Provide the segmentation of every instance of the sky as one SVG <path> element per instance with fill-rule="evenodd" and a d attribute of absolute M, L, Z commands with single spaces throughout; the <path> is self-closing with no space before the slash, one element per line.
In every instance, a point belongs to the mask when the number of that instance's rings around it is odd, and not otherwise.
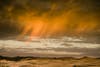
<path fill-rule="evenodd" d="M 37 51 L 37 49 L 41 51 L 41 48 L 44 52 L 44 54 L 49 52 L 45 52 L 46 50 L 51 51 L 51 54 L 55 54 L 56 53 L 65 56 L 69 54 L 69 56 L 79 56 L 83 55 L 94 56 L 100 56 L 99 50 L 100 46 L 100 18 L 100 1 L 98 0 L 0 0 L 0 48 L 1 46 L 0 53 L 1 51 L 0 55 L 6 55 L 5 53 L 9 54 L 10 51 L 15 50 L 17 56 L 18 55 L 20 54 L 18 52 L 22 50 L 18 50 L 17 47 L 27 52 L 30 52 L 29 54 L 26 53 L 25 55 L 33 55 L 29 49 L 30 48 L 31 50 L 31 47 Z M 60 39 L 61 41 L 60 41 L 57 43 L 54 42 L 54 45 L 51 41 L 53 39 L 51 39 L 52 37 L 56 39 Z M 40 38 L 47 38 L 47 41 L 49 38 L 50 44 L 47 42 L 45 43 L 49 45 L 46 45 L 45 45 L 43 40 Z M 72 47 L 67 46 L 67 47 L 62 45 L 62 42 L 63 42 L 70 45 Z M 65 38 L 68 38 L 70 37 L 72 38 L 71 41 L 65 42 L 63 40 L 69 40 L 67 39 Z M 35 43 L 33 39 L 37 39 L 37 41 L 41 41 L 41 40 L 43 41 L 39 43 Z M 77 39 L 78 37 L 79 41 L 72 41 Z M 80 42 L 80 38 L 82 38 L 82 42 Z M 12 55 L 15 52 L 11 52 Z M 42 53 L 40 52 L 37 52 L 34 54 L 38 53 Z M 28 42 L 28 45 L 25 43 Z M 74 36 L 76 39 L 73 38 Z M 25 47 L 25 49 L 22 48 Z M 50 49 L 48 48 L 49 46 L 50 48 Z M 75 48 L 76 46 L 77 48 L 77 49 Z M 62 54 L 67 54 L 65 55 Z M 62 37 L 66 37 L 64 38 Z M 55 40 L 57 41 L 59 40 Z M 42 46 L 41 44 L 42 42 Z M 5 48 L 4 46 L 5 44 Z M 2 48 L 3 46 L 3 50 Z M 27 50 L 26 48 L 27 46 Z M 81 50 L 82 48 L 82 52 Z M 24 55 L 24 53 L 22 54 Z M 48 53 L 47 55 L 49 55 Z M 53 45 L 50 45 L 51 44 Z M 17 48 L 14 48 L 15 47 Z M 77 51 L 74 51 L 75 50 Z M 85 51 L 86 50 L 88 51 Z"/>

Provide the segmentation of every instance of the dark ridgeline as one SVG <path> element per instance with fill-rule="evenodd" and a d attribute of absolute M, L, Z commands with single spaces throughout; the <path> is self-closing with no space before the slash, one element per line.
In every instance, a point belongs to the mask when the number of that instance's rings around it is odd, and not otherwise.
<path fill-rule="evenodd" d="M 15 61 L 28 60 L 41 59 L 42 60 L 43 58 L 43 60 L 47 59 L 51 59 L 60 60 L 58 59 L 63 60 L 76 60 L 89 59 L 93 59 L 91 58 L 96 59 L 100 59 L 100 58 L 87 57 L 85 56 L 80 58 L 70 57 L 34 57 L 30 56 L 24 57 L 19 56 L 13 57 L 1 56 L 0 55 L 0 60 L 6 60 L 11 61 Z"/>

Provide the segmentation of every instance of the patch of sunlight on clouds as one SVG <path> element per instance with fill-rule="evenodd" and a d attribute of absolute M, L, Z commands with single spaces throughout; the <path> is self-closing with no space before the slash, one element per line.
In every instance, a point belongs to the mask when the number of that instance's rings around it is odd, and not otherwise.
<path fill-rule="evenodd" d="M 38 50 L 34 50 L 34 54 L 35 52 L 41 54 L 41 53 L 44 54 L 54 54 L 58 55 L 56 54 L 61 55 L 59 54 L 65 55 L 69 55 L 67 54 L 72 55 L 80 55 L 82 53 L 78 52 L 72 52 L 62 51 L 58 51 L 50 50 L 42 51 Z M 33 53 L 33 51 L 29 51 L 26 53 Z"/>
<path fill-rule="evenodd" d="M 75 47 L 80 48 L 96 48 L 100 47 L 100 44 L 89 43 L 85 43 L 82 39 L 80 39 L 69 37 L 63 37 L 65 38 L 57 39 L 50 38 L 42 39 L 38 38 L 40 39 L 32 39 L 34 40 L 28 43 L 24 41 L 10 40 L 0 40 L 0 47 L 11 48 L 46 48 L 44 49 L 49 48 L 71 48 Z M 63 45 L 61 44 L 68 44 L 71 46 Z"/>
<path fill-rule="evenodd" d="M 72 44 L 74 46 L 72 47 L 84 48 L 96 48 L 100 47 L 100 44 L 88 43 L 80 43 L 68 42 L 68 44 Z"/>

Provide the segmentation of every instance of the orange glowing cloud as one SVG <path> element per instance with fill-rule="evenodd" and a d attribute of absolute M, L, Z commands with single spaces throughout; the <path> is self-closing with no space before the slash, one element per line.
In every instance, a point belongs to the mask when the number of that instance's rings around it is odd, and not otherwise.
<path fill-rule="evenodd" d="M 83 19 L 85 20 L 80 20 L 80 21 L 77 25 L 75 29 L 76 34 L 81 34 L 90 32 L 94 30 L 95 30 L 95 29 L 97 26 L 97 21 L 93 18 L 89 18 L 91 19 L 87 18 L 89 19 L 87 20 Z M 85 16 L 85 18 L 86 18 L 86 17 Z"/>
<path fill-rule="evenodd" d="M 25 35 L 30 35 L 30 39 L 32 37 L 40 37 L 44 36 L 48 37 L 54 34 L 56 34 L 60 32 L 64 32 L 65 30 L 66 25 L 65 27 L 66 18 L 64 14 L 59 16 L 50 17 L 49 18 L 47 14 L 43 14 L 42 16 L 35 16 L 31 13 L 27 13 L 29 14 L 23 15 L 18 17 L 18 22 L 20 22 L 21 27 L 25 27 L 24 28 L 22 32 L 20 36 L 19 34 L 19 38 L 23 37 Z"/>
<path fill-rule="evenodd" d="M 66 10 L 60 13 L 58 14 L 60 15 L 52 15 L 52 14 L 55 10 L 57 6 L 58 5 L 53 4 L 51 7 L 51 10 L 48 12 L 44 13 L 41 15 L 35 15 L 38 13 L 35 11 L 30 11 L 25 13 L 25 14 L 18 16 L 18 18 L 17 19 L 20 24 L 20 26 L 18 27 L 23 28 L 22 32 L 18 37 L 19 39 L 25 36 L 26 35 L 30 36 L 30 41 L 31 39 L 31 38 L 36 37 L 49 37 L 53 35 L 58 35 L 60 33 L 65 34 L 66 32 L 66 35 L 71 32 L 73 34 L 81 34 L 81 33 L 83 34 L 91 31 L 96 28 L 97 24 L 96 22 L 95 24 L 95 20 L 93 17 L 93 19 L 88 21 L 83 19 L 86 17 L 81 18 L 79 17 L 77 12 L 77 8 L 66 11 Z"/>

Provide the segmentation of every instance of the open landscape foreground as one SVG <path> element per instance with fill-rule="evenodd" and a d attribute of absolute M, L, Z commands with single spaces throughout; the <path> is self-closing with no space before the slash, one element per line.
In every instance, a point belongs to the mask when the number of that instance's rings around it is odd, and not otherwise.
<path fill-rule="evenodd" d="M 88 57 L 78 58 L 66 57 L 68 58 L 41 58 L 27 57 L 4 57 L 0 56 L 0 67 L 100 67 L 100 58 L 92 58 Z"/>

